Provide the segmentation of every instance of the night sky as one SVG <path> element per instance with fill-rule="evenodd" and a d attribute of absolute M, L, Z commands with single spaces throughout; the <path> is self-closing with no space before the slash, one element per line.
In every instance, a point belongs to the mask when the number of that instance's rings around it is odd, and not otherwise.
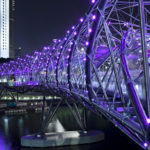
<path fill-rule="evenodd" d="M 32 54 L 35 50 L 39 50 L 45 45 L 50 45 L 52 39 L 58 38 L 62 38 L 65 34 L 66 30 L 67 30 L 73 25 L 77 24 L 80 17 L 84 16 L 88 9 L 90 5 L 90 0 L 15 0 L 15 48 L 22 47 L 24 55 L 25 54 Z"/>

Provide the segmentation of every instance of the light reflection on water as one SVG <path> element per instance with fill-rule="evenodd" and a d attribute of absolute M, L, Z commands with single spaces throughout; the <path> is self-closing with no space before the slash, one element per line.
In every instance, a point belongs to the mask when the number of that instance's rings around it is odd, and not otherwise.
<path fill-rule="evenodd" d="M 9 131 L 8 124 L 9 118 L 5 117 L 4 120 L 4 133 L 6 136 L 7 137 L 8 137 Z"/>
<path fill-rule="evenodd" d="M 40 126 L 40 117 L 41 117 L 40 113 L 31 113 L 23 115 L 5 116 L 0 116 L 0 150 L 111 150 L 109 149 L 114 150 L 112 149 L 118 150 L 129 149 L 140 150 L 142 149 L 138 147 L 132 142 L 123 134 L 117 129 L 112 125 L 103 119 L 101 119 L 93 114 L 89 112 L 88 113 L 88 118 L 87 122 L 88 126 L 88 129 L 99 129 L 105 131 L 105 140 L 99 143 L 92 144 L 79 146 L 73 146 L 53 148 L 25 148 L 20 146 L 20 140 L 21 136 L 29 134 L 31 134 L 39 132 Z M 55 131 L 72 130 L 76 130 L 80 129 L 78 125 L 70 112 L 65 108 L 61 108 L 58 112 L 55 117 L 52 124 L 49 127 L 48 131 Z M 122 146 L 120 148 L 120 144 L 121 142 Z"/>
<path fill-rule="evenodd" d="M 3 131 L 0 127 L 0 150 L 11 150 L 10 142 L 9 135 L 9 118 L 5 117 L 3 117 L 3 122 L 1 122 L 4 126 L 4 128 Z"/>
<path fill-rule="evenodd" d="M 1 150 L 5 150 L 5 147 L 6 143 L 5 145 L 4 135 L 2 135 L 2 131 L 0 131 L 0 148 Z"/>
<path fill-rule="evenodd" d="M 19 134 L 20 137 L 23 133 L 24 126 L 23 125 L 23 118 L 19 118 L 18 120 L 18 124 L 19 130 L 18 128 Z"/>

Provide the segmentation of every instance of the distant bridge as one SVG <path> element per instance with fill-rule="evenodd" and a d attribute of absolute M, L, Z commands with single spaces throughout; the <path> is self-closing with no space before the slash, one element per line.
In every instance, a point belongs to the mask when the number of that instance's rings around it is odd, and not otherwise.
<path fill-rule="evenodd" d="M 79 23 L 66 32 L 66 34 L 63 39 L 54 40 L 52 44 L 43 48 L 43 50 L 39 52 L 35 52 L 33 56 L 28 55 L 24 58 L 19 58 L 15 61 L 11 61 L 10 63 L 5 63 L 0 66 L 0 71 L 1 91 L 6 89 L 22 93 L 26 93 L 27 91 L 34 90 L 41 88 L 41 91 L 49 93 L 51 95 L 56 95 L 62 98 L 51 115 L 47 115 L 49 122 L 62 102 L 64 100 L 71 109 L 71 107 L 67 100 L 70 100 L 80 103 L 85 107 L 95 112 L 104 116 L 129 137 L 143 148 L 147 149 L 149 147 L 150 139 L 150 83 L 149 79 L 150 51 L 150 2 L 142 0 L 91 0 L 92 5 L 90 10 L 87 12 L 85 17 L 79 19 Z M 80 116 L 76 117 L 80 120 Z"/>

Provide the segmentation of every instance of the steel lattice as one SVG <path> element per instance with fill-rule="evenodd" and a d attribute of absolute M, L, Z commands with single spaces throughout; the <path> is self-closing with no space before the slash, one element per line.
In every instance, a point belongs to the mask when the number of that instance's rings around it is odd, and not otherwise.
<path fill-rule="evenodd" d="M 54 40 L 52 44 L 43 48 L 42 52 L 35 52 L 33 56 L 27 56 L 24 58 L 19 58 L 15 61 L 11 61 L 0 66 L 1 74 L 1 82 L 7 82 L 10 87 L 27 86 L 36 86 L 40 85 L 49 89 L 55 95 L 71 98 L 79 101 L 90 108 L 95 110 L 102 114 L 115 124 L 119 128 L 134 141 L 144 148 L 147 148 L 149 144 L 150 132 L 150 94 L 149 90 L 150 85 L 149 78 L 149 59 L 150 55 L 149 51 L 150 45 L 150 2 L 141 0 L 92 0 L 92 7 L 85 17 L 80 19 L 79 23 L 75 26 L 72 27 L 70 31 L 67 31 L 65 37 L 60 40 Z"/>

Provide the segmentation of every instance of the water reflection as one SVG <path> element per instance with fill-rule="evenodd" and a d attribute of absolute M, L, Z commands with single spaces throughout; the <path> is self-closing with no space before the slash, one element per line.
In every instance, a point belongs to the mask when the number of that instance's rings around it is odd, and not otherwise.
<path fill-rule="evenodd" d="M 6 117 L 3 118 L 4 124 L 4 133 L 6 136 L 7 137 L 9 133 L 8 123 L 9 119 Z"/>
<path fill-rule="evenodd" d="M 19 135 L 20 137 L 23 133 L 24 126 L 23 125 L 23 118 L 22 117 L 18 119 L 18 123 L 19 131 Z"/>
<path fill-rule="evenodd" d="M 3 125 L 3 128 L 0 128 L 0 150 L 11 150 L 11 148 L 9 136 L 9 118 L 5 117 L 1 117 L 3 118 L 1 119 L 0 120 Z"/>
<path fill-rule="evenodd" d="M 20 140 L 21 136 L 29 134 L 31 134 L 39 132 L 40 128 L 40 122 L 41 114 L 39 113 L 31 113 L 23 115 L 9 116 L 0 116 L 0 150 L 108 150 L 113 149 L 117 150 L 130 149 L 142 150 L 138 146 L 131 141 L 123 134 L 120 131 L 107 121 L 98 117 L 90 112 L 88 112 L 87 115 L 87 128 L 90 129 L 99 129 L 104 131 L 105 133 L 105 140 L 99 143 L 90 144 L 79 146 L 72 146 L 53 148 L 29 148 L 21 147 L 20 144 Z M 71 130 L 80 130 L 79 126 L 75 120 L 73 116 L 68 109 L 62 107 L 57 113 L 53 120 L 53 122 L 49 125 L 48 130 L 49 131 L 55 131 L 59 132 Z M 121 144 L 123 146 L 118 146 Z M 82 113 L 82 110 L 79 111 Z"/>
<path fill-rule="evenodd" d="M 2 131 L 0 131 L 0 150 L 5 150 L 5 144 L 6 146 L 4 139 L 4 135 L 2 135 Z"/>

